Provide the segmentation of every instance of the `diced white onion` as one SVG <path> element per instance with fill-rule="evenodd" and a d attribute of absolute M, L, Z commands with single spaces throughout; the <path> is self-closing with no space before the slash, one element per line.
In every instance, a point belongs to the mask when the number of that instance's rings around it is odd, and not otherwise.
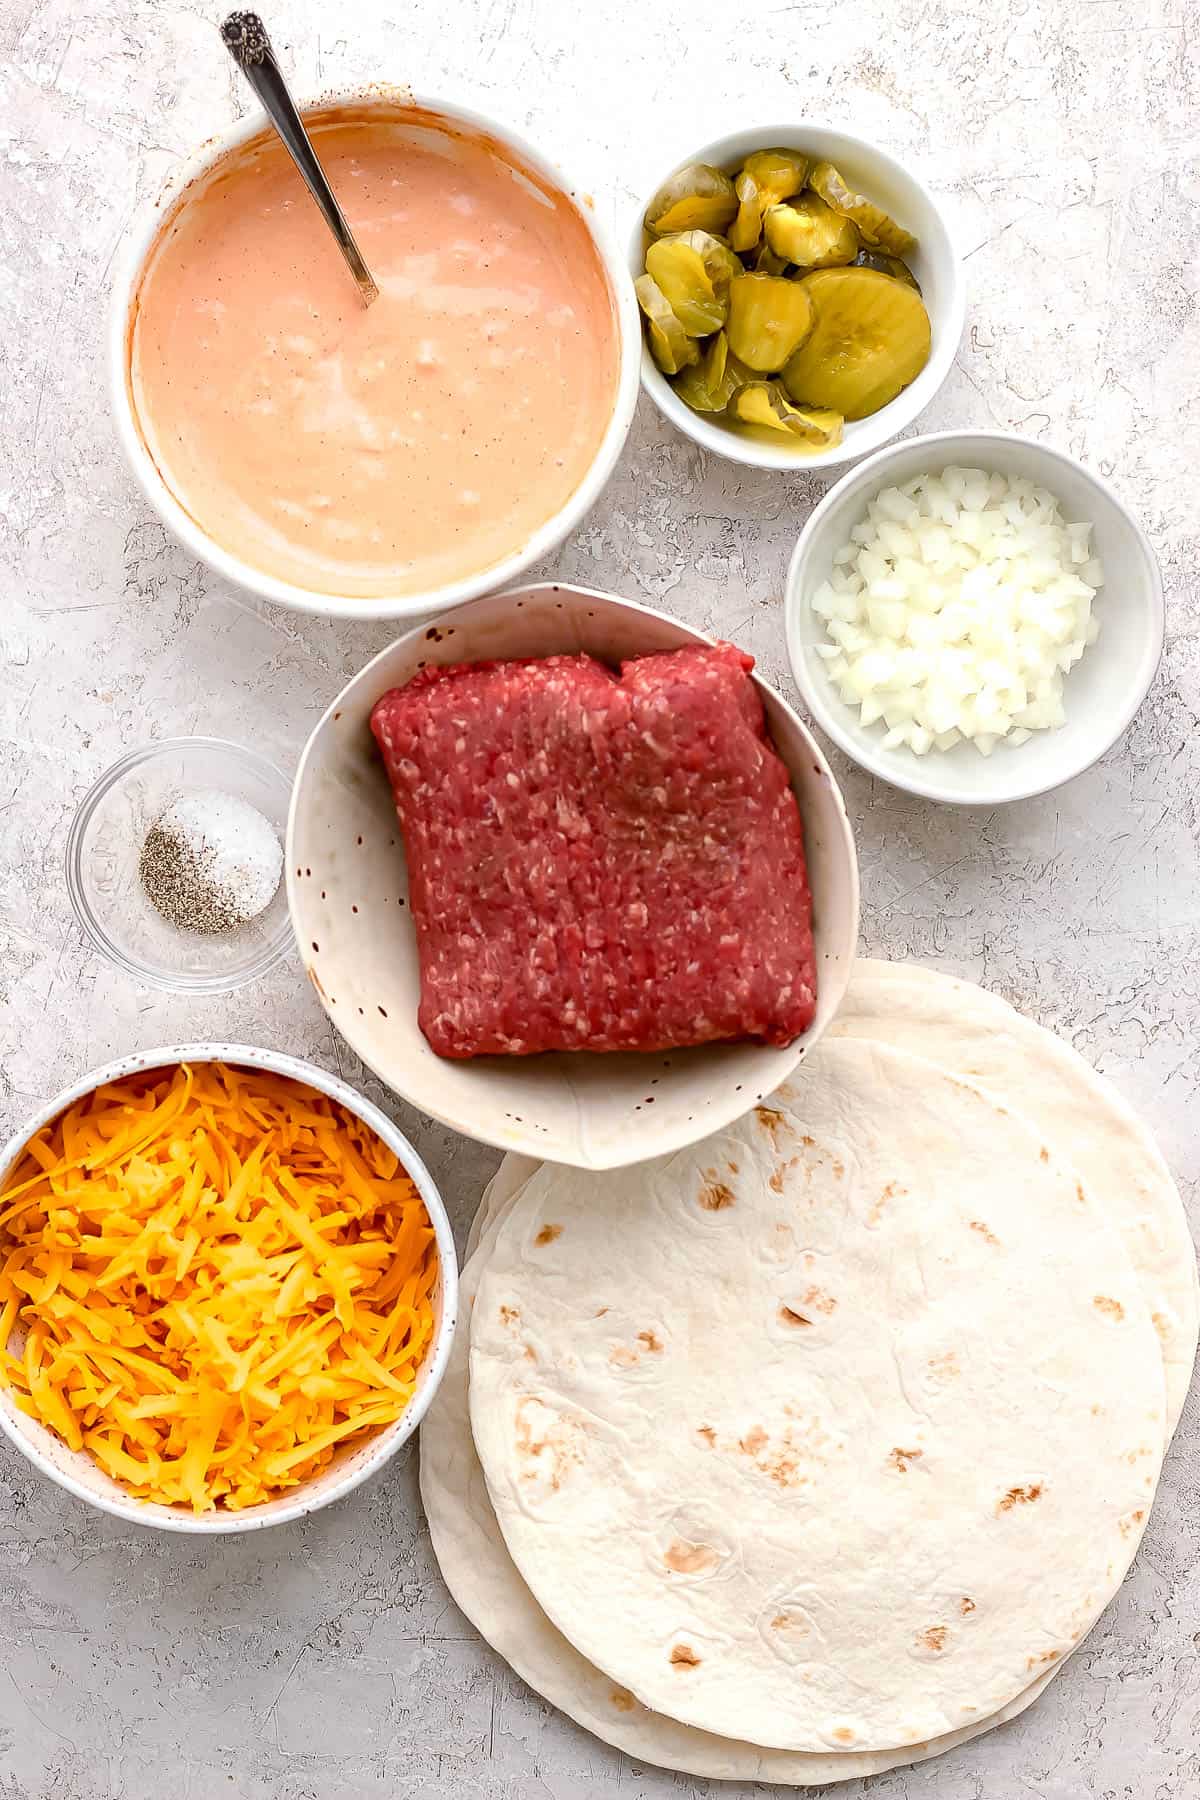
<path fill-rule="evenodd" d="M 1029 480 L 952 466 L 880 492 L 834 557 L 830 577 L 818 587 L 811 603 L 830 641 L 815 646 L 844 702 L 859 709 L 862 725 L 882 724 L 884 749 L 906 747 L 919 755 L 948 750 L 965 738 L 986 756 L 1002 741 L 1017 747 L 1038 730 L 1055 729 L 1065 721 L 1063 678 L 1100 633 L 1092 605 L 1104 572 L 1092 550 L 1090 522 L 1065 520 L 1055 497 Z"/>

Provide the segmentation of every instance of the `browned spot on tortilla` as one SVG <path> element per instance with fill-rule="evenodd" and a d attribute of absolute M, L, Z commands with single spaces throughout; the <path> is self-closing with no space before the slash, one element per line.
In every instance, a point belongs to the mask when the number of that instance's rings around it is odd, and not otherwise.
<path fill-rule="evenodd" d="M 536 1480 L 539 1474 L 549 1471 L 551 1492 L 559 1492 L 571 1466 L 582 1461 L 580 1452 L 563 1433 L 561 1420 L 556 1436 L 552 1427 L 547 1436 L 534 1440 L 533 1431 L 525 1411 L 531 1397 L 527 1396 L 517 1404 L 515 1423 L 515 1444 L 521 1456 L 537 1464 L 542 1457 L 549 1457 L 549 1462 L 538 1467 L 524 1467 L 519 1478 L 527 1483 Z"/>
<path fill-rule="evenodd" d="M 678 1667 L 698 1667 L 701 1661 L 700 1657 L 688 1644 L 677 1644 L 671 1649 L 670 1660 L 671 1665 Z"/>
<path fill-rule="evenodd" d="M 733 1192 L 725 1183 L 710 1181 L 700 1190 L 699 1203 L 703 1209 L 711 1211 L 723 1210 L 735 1204 Z"/>
<path fill-rule="evenodd" d="M 716 1442 L 716 1434 L 714 1429 L 710 1426 L 705 1425 L 698 1428 L 698 1435 L 704 1438 L 709 1445 L 714 1446 Z"/>
<path fill-rule="evenodd" d="M 1077 1182 L 1075 1190 L 1077 1202 L 1082 1205 L 1087 1205 L 1087 1198 L 1084 1190 L 1082 1184 Z"/>
<path fill-rule="evenodd" d="M 499 1310 L 501 1322 L 507 1326 L 511 1327 L 519 1323 L 521 1314 L 517 1308 L 502 1304 Z"/>
<path fill-rule="evenodd" d="M 782 1323 L 795 1327 L 808 1327 L 812 1325 L 812 1320 L 786 1305 L 781 1305 L 778 1315 Z"/>
<path fill-rule="evenodd" d="M 615 1367 L 628 1368 L 637 1364 L 640 1359 L 636 1351 L 624 1345 L 617 1345 L 610 1351 L 609 1362 Z"/>
<path fill-rule="evenodd" d="M 739 1171 L 739 1164 L 730 1160 L 727 1165 L 730 1172 L 736 1175 Z"/>
<path fill-rule="evenodd" d="M 971 1220 L 970 1229 L 982 1236 L 985 1242 L 993 1246 L 999 1245 L 1000 1241 L 983 1220 Z"/>
<path fill-rule="evenodd" d="M 920 1448 L 908 1449 L 894 1447 L 891 1452 L 888 1460 L 898 1472 L 907 1473 L 910 1462 L 921 1459 L 923 1452 Z"/>
<path fill-rule="evenodd" d="M 754 1108 L 755 1116 L 764 1129 L 774 1138 L 779 1129 L 784 1125 L 784 1115 L 776 1109 L 759 1105 Z"/>
<path fill-rule="evenodd" d="M 836 1309 L 837 1301 L 825 1291 L 814 1285 L 809 1288 L 802 1298 L 802 1304 L 827 1316 L 831 1315 Z"/>
<path fill-rule="evenodd" d="M 940 1623 L 929 1627 L 919 1634 L 917 1641 L 920 1646 L 936 1653 L 944 1649 L 948 1633 L 948 1628 Z"/>
<path fill-rule="evenodd" d="M 545 1224 L 536 1235 L 534 1242 L 537 1247 L 543 1247 L 553 1242 L 562 1234 L 563 1226 L 556 1224 Z"/>
<path fill-rule="evenodd" d="M 692 1544 L 676 1539 L 664 1553 L 664 1564 L 675 1573 L 690 1574 L 702 1573 L 714 1567 L 719 1560 L 718 1553 L 709 1546 Z"/>
<path fill-rule="evenodd" d="M 777 1194 L 783 1193 L 786 1165 L 780 1165 L 773 1172 L 769 1178 L 768 1184 L 771 1190 Z"/>
<path fill-rule="evenodd" d="M 1050 1154 L 1048 1148 L 1044 1146 L 1039 1149 L 1039 1160 L 1043 1163 L 1048 1163 L 1050 1159 Z"/>
<path fill-rule="evenodd" d="M 797 1422 L 785 1426 L 773 1437 L 760 1425 L 755 1425 L 739 1440 L 738 1449 L 752 1460 L 759 1474 L 783 1489 L 801 1488 L 816 1480 L 828 1462 L 831 1440 L 820 1420 L 797 1412 L 793 1409 L 789 1415 Z"/>
<path fill-rule="evenodd" d="M 1124 1318 L 1124 1307 L 1120 1302 L 1110 1297 L 1098 1295 L 1093 1298 L 1093 1305 L 1104 1315 L 1118 1322 Z"/>
<path fill-rule="evenodd" d="M 1119 1526 L 1122 1536 L 1127 1536 L 1136 1526 L 1141 1524 L 1145 1516 L 1144 1509 L 1137 1509 L 1131 1515 L 1121 1520 Z"/>
<path fill-rule="evenodd" d="M 1027 1671 L 1031 1671 L 1037 1667 L 1049 1664 L 1059 1659 L 1060 1652 L 1056 1650 L 1049 1650 L 1036 1655 L 1027 1656 Z"/>
<path fill-rule="evenodd" d="M 1009 1511 L 1018 1505 L 1027 1505 L 1036 1502 L 1043 1492 L 1042 1484 L 1036 1483 L 1027 1487 L 1021 1486 L 1010 1488 L 997 1504 L 997 1515 Z"/>
<path fill-rule="evenodd" d="M 968 1596 L 963 1596 L 959 1601 L 960 1613 L 964 1616 L 968 1615 L 976 1610 L 976 1602 Z"/>
<path fill-rule="evenodd" d="M 770 1621 L 771 1628 L 777 1630 L 787 1629 L 791 1623 L 790 1615 L 783 1613 L 779 1613 Z"/>
<path fill-rule="evenodd" d="M 537 1359 L 536 1353 L 532 1346 L 527 1343 L 524 1348 L 524 1357 L 531 1362 L 536 1363 Z"/>
<path fill-rule="evenodd" d="M 872 1206 L 867 1219 L 867 1225 L 873 1227 L 878 1225 L 889 1202 L 896 1197 L 898 1190 L 897 1183 L 888 1181 L 878 1198 Z M 844 1175 L 844 1166 L 839 1162 L 834 1162 L 833 1171 L 837 1179 Z"/>
<path fill-rule="evenodd" d="M 1151 1316 L 1154 1327 L 1161 1340 L 1165 1342 L 1170 1334 L 1170 1324 L 1165 1314 L 1155 1311 Z"/>
<path fill-rule="evenodd" d="M 311 982 L 324 999 L 326 996 L 326 991 L 315 968 L 309 964 L 306 971 Z"/>
<path fill-rule="evenodd" d="M 956 1353 L 952 1350 L 948 1350 L 929 1360 L 927 1365 L 931 1374 L 940 1380 L 949 1380 L 957 1377 L 961 1371 Z"/>
<path fill-rule="evenodd" d="M 664 1345 L 653 1330 L 643 1330 L 637 1334 L 637 1339 L 650 1353 L 661 1353 Z"/>
<path fill-rule="evenodd" d="M 854 1739 L 854 1733 L 850 1728 L 842 1726 L 834 1729 L 831 1735 L 840 1742 L 848 1744 L 853 1743 Z"/>
<path fill-rule="evenodd" d="M 613 1706 L 622 1712 L 629 1712 L 635 1709 L 636 1703 L 634 1696 L 626 1689 L 618 1688 L 613 1690 L 610 1697 Z"/>

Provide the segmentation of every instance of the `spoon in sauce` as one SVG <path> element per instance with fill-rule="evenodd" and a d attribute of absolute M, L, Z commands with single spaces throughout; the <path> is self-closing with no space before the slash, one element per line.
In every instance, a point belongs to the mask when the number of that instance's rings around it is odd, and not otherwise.
<path fill-rule="evenodd" d="M 220 27 L 222 40 L 266 111 L 328 225 L 356 281 L 364 304 L 369 306 L 378 296 L 378 287 L 366 265 L 318 159 L 277 62 L 264 25 L 258 15 L 244 10 L 231 13 Z"/>

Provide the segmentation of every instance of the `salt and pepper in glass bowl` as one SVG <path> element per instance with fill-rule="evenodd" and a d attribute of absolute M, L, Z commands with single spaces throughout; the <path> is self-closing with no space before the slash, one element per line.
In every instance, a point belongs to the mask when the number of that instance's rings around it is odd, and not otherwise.
<path fill-rule="evenodd" d="M 198 994 L 226 992 L 267 972 L 291 946 L 291 932 L 281 871 L 290 785 L 281 771 L 255 751 L 211 737 L 168 739 L 128 753 L 101 776 L 83 799 L 70 830 L 66 855 L 66 879 L 75 914 L 91 941 L 125 972 L 153 986 Z"/>

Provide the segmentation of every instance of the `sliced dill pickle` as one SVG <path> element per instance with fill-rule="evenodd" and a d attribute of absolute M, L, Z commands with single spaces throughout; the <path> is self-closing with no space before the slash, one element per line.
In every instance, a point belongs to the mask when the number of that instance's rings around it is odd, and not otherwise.
<path fill-rule="evenodd" d="M 799 405 L 836 410 L 849 420 L 865 418 L 889 403 L 917 376 L 928 360 L 931 344 L 930 322 L 921 297 L 913 288 L 877 270 L 854 266 L 820 269 L 792 284 L 811 301 L 814 317 L 812 330 L 786 364 L 781 379 L 790 398 Z"/>
<path fill-rule="evenodd" d="M 920 285 L 909 266 L 901 259 L 877 248 L 863 247 L 854 259 L 854 266 L 869 268 L 890 276 L 921 292 Z"/>
<path fill-rule="evenodd" d="M 810 160 L 806 154 L 789 149 L 774 148 L 752 153 L 746 157 L 742 172 L 751 175 L 764 202 L 764 208 L 780 203 L 804 188 Z"/>
<path fill-rule="evenodd" d="M 916 239 L 873 202 L 849 187 L 835 167 L 827 162 L 818 162 L 809 174 L 808 185 L 832 209 L 853 221 L 866 244 L 879 247 L 902 259 L 916 247 Z"/>
<path fill-rule="evenodd" d="M 727 410 L 730 417 L 740 423 L 774 430 L 800 440 L 814 448 L 830 448 L 841 442 L 843 422 L 841 415 L 834 411 L 798 408 L 792 404 L 778 381 L 753 381 L 738 388 L 731 397 Z"/>
<path fill-rule="evenodd" d="M 709 276 L 702 256 L 679 236 L 651 243 L 646 253 L 646 273 L 657 285 L 685 332 L 691 337 L 704 337 L 721 328 L 728 314 L 728 282 L 724 298 L 719 298 Z"/>
<path fill-rule="evenodd" d="M 743 170 L 736 176 L 735 189 L 738 202 L 738 211 L 728 230 L 729 243 L 735 251 L 742 254 L 750 252 L 760 242 L 765 206 L 757 184 L 752 176 Z"/>
<path fill-rule="evenodd" d="M 741 275 L 731 283 L 727 329 L 730 351 L 756 373 L 775 373 L 783 367 L 807 337 L 813 326 L 812 300 L 805 290 L 805 283 L 771 275 L 754 273 Z"/>
<path fill-rule="evenodd" d="M 748 267 L 754 272 L 783 276 L 791 266 L 788 258 L 778 255 L 764 238 L 754 252 L 750 254 L 747 260 Z"/>
<path fill-rule="evenodd" d="M 652 357 L 659 369 L 669 376 L 678 374 L 683 368 L 698 361 L 700 352 L 696 341 L 688 335 L 658 285 L 649 274 L 644 274 L 634 282 L 635 292 L 646 321 L 646 336 Z"/>
<path fill-rule="evenodd" d="M 724 237 L 703 230 L 691 230 L 660 241 L 684 243 L 700 255 L 711 283 L 719 296 L 726 292 L 730 281 L 743 272 L 742 264 Z"/>
<path fill-rule="evenodd" d="M 809 159 L 802 153 L 784 149 L 772 149 L 752 153 L 746 160 L 735 181 L 735 190 L 739 205 L 737 215 L 729 229 L 729 239 L 733 250 L 743 254 L 755 248 L 762 235 L 764 217 L 769 208 L 800 192 L 804 185 Z"/>
<path fill-rule="evenodd" d="M 688 406 L 698 412 L 723 413 L 734 393 L 752 377 L 752 373 L 729 353 L 727 333 L 720 331 L 709 341 L 698 365 L 685 369 L 673 383 L 675 390 Z"/>
<path fill-rule="evenodd" d="M 805 269 L 847 264 L 853 261 L 860 245 L 859 233 L 852 221 L 829 207 L 816 194 L 807 193 L 770 209 L 764 217 L 764 231 L 767 245 L 777 255 Z"/>
<path fill-rule="evenodd" d="M 654 196 L 645 215 L 645 227 L 656 236 L 698 229 L 711 232 L 723 232 L 738 212 L 738 201 L 732 180 L 722 171 L 710 165 L 694 163 L 672 176 Z"/>

